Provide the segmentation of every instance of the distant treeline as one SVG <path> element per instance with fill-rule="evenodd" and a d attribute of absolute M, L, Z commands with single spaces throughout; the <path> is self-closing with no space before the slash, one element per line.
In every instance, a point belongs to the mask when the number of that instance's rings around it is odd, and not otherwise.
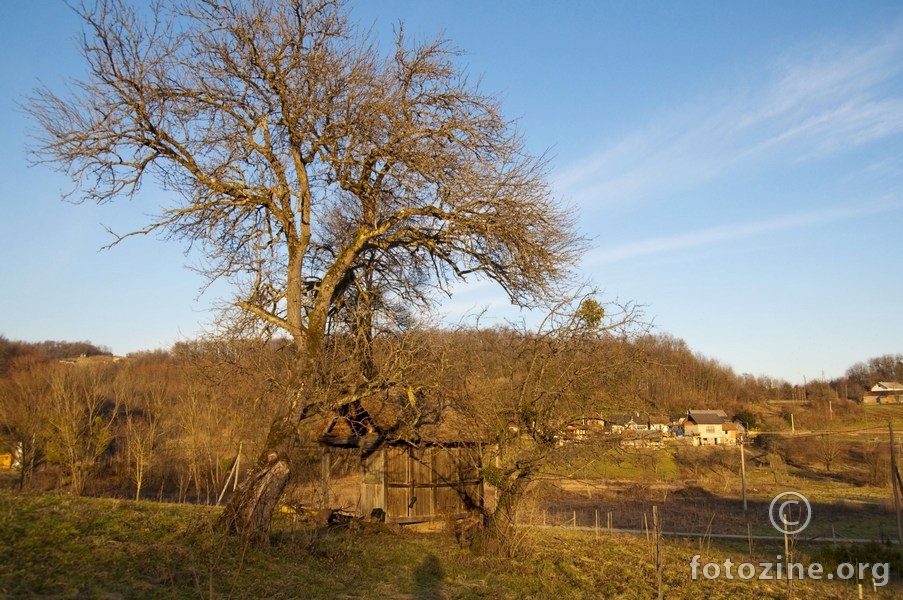
<path fill-rule="evenodd" d="M 285 376 L 296 353 L 288 340 L 180 342 L 168 350 L 136 353 L 118 361 L 106 348 L 87 342 L 19 342 L 0 337 L 0 453 L 15 452 L 22 485 L 43 489 L 63 487 L 73 492 L 216 501 L 241 446 L 246 467 L 263 447 L 271 415 L 286 398 Z M 591 338 L 574 347 L 547 346 L 558 342 L 506 328 L 420 331 L 400 337 L 387 336 L 367 342 L 367 357 L 372 379 L 399 377 L 424 415 L 437 406 L 451 404 L 467 418 L 470 439 L 528 432 L 551 453 L 557 433 L 572 419 L 616 413 L 677 414 L 689 408 L 719 408 L 750 423 L 760 416 L 764 401 L 797 400 L 838 412 L 878 381 L 903 380 L 903 355 L 888 355 L 857 363 L 840 379 L 795 386 L 781 380 L 735 373 L 728 367 L 691 351 L 683 341 L 667 335 L 646 335 L 631 339 L 608 336 Z M 324 359 L 318 393 L 334 405 L 361 380 L 359 338 L 334 336 Z M 313 454 L 298 460 L 311 460 L 310 479 L 316 482 L 320 472 Z"/>
<path fill-rule="evenodd" d="M 15 357 L 36 356 L 52 360 L 59 360 L 84 356 L 112 355 L 110 348 L 105 346 L 98 346 L 89 341 L 79 341 L 75 342 L 48 340 L 40 342 L 27 342 L 10 340 L 0 334 L 0 374 L 6 374 Z"/>

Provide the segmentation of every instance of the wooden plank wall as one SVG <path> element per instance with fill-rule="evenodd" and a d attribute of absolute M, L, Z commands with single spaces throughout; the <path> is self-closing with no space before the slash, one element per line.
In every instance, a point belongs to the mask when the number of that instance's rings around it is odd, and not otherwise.
<path fill-rule="evenodd" d="M 413 522 L 439 519 L 465 513 L 468 508 L 461 494 L 467 494 L 474 505 L 482 503 L 482 484 L 479 477 L 479 468 L 474 462 L 471 448 L 431 446 L 417 448 L 405 446 L 388 446 L 380 451 L 384 456 L 384 486 L 381 490 L 376 482 L 378 466 L 374 460 L 365 477 L 365 489 L 362 493 L 362 508 L 366 515 L 375 507 L 384 508 L 390 520 L 401 522 Z M 380 497 L 384 497 L 384 504 L 377 505 Z"/>

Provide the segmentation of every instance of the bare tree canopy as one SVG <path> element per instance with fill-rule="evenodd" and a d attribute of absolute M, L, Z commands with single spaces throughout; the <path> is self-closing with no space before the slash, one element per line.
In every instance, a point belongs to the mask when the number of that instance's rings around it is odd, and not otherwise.
<path fill-rule="evenodd" d="M 210 260 L 210 276 L 229 276 L 240 284 L 238 304 L 270 324 L 296 337 L 319 326 L 332 300 L 341 296 L 365 263 L 374 264 L 397 292 L 408 292 L 432 271 L 438 284 L 475 273 L 496 280 L 518 304 L 542 300 L 565 275 L 581 245 L 573 233 L 573 216 L 556 204 L 547 183 L 544 160 L 528 155 L 517 131 L 500 115 L 497 101 L 472 86 L 455 62 L 458 53 L 444 39 L 412 44 L 400 29 L 393 54 L 381 56 L 375 43 L 349 25 L 340 3 L 331 1 L 165 2 L 150 14 L 113 0 L 80 9 L 86 25 L 81 47 L 91 73 L 62 96 L 43 88 L 28 102 L 43 134 L 34 149 L 39 157 L 59 166 L 74 178 L 77 198 L 103 202 L 135 193 L 148 175 L 173 193 L 174 203 L 146 228 L 202 245 Z"/>
<path fill-rule="evenodd" d="M 73 199 L 101 203 L 135 195 L 148 178 L 172 194 L 172 203 L 143 229 L 118 236 L 115 243 L 131 235 L 156 232 L 203 248 L 209 278 L 227 278 L 235 284 L 235 305 L 270 330 L 290 334 L 298 349 L 298 362 L 284 427 L 297 420 L 310 402 L 303 393 L 322 348 L 331 316 L 343 300 L 362 287 L 383 290 L 399 303 L 428 306 L 436 291 L 470 275 L 496 281 L 516 304 L 527 306 L 553 299 L 585 246 L 575 229 L 574 214 L 556 202 L 548 183 L 546 158 L 529 154 L 519 131 L 501 115 L 497 99 L 480 91 L 458 64 L 459 53 L 447 40 L 411 41 L 399 26 L 391 52 L 382 52 L 374 39 L 351 24 L 341 0 L 162 0 L 145 10 L 122 0 L 101 0 L 75 7 L 85 22 L 80 47 L 89 75 L 60 92 L 39 88 L 26 104 L 40 128 L 33 156 L 66 172 L 74 180 Z M 274 446 L 270 460 L 283 454 Z"/>

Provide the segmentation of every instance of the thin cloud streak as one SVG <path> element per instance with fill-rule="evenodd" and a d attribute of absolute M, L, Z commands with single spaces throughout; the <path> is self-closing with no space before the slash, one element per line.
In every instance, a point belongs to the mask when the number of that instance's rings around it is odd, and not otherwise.
<path fill-rule="evenodd" d="M 895 200 L 868 205 L 842 206 L 807 213 L 786 215 L 776 218 L 750 223 L 724 225 L 676 235 L 650 239 L 592 252 L 587 258 L 587 266 L 595 266 L 623 262 L 638 258 L 679 251 L 726 242 L 752 238 L 778 232 L 807 228 L 853 219 L 880 213 L 903 209 L 903 203 Z"/>
<path fill-rule="evenodd" d="M 591 211 L 606 206 L 628 206 L 669 197 L 765 161 L 793 164 L 826 158 L 903 133 L 903 81 L 903 26 L 897 25 L 881 40 L 844 48 L 826 47 L 781 58 L 766 76 L 766 81 L 744 89 L 732 89 L 707 94 L 703 101 L 690 104 L 630 134 L 587 159 L 560 171 L 555 182 L 565 197 Z"/>

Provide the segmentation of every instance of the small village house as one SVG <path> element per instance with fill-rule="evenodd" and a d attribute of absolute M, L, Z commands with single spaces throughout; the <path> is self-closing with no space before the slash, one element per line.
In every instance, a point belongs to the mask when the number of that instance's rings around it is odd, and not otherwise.
<path fill-rule="evenodd" d="M 723 410 L 696 410 L 690 409 L 684 424 L 684 436 L 694 436 L 694 443 L 701 445 L 715 445 L 727 443 L 728 436 L 723 424 L 730 421 L 727 415 Z"/>
<path fill-rule="evenodd" d="M 650 415 L 648 418 L 648 429 L 651 431 L 656 431 L 665 433 L 669 432 L 670 422 L 669 415 L 659 414 L 657 415 Z"/>
<path fill-rule="evenodd" d="M 725 443 L 730 444 L 742 444 L 746 436 L 746 429 L 742 424 L 731 421 L 726 421 L 721 424 L 725 434 Z"/>
<path fill-rule="evenodd" d="M 583 417 L 569 422 L 564 428 L 563 434 L 559 441 L 562 444 L 566 442 L 584 442 L 593 435 L 602 432 L 605 426 L 605 421 L 597 417 Z"/>
<path fill-rule="evenodd" d="M 903 384 L 896 382 L 879 382 L 863 395 L 863 404 L 899 404 L 903 403 Z"/>
<path fill-rule="evenodd" d="M 685 435 L 684 426 L 687 416 L 684 412 L 679 414 L 669 415 L 669 426 L 668 430 L 671 436 L 676 437 L 681 437 Z"/>
<path fill-rule="evenodd" d="M 613 414 L 603 419 L 605 430 L 613 434 L 621 434 L 628 430 L 638 430 L 638 415 L 630 413 L 624 414 Z M 642 428 L 646 428 L 645 422 Z"/>

